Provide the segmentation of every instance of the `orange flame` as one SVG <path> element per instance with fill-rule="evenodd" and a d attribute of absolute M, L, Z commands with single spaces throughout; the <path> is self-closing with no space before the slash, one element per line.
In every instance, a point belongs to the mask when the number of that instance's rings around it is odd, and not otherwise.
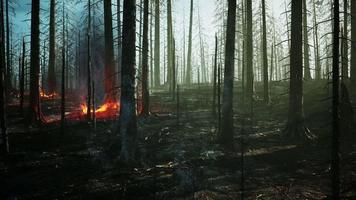
<path fill-rule="evenodd" d="M 46 94 L 43 90 L 42 88 L 40 91 L 40 97 L 44 99 L 53 99 L 59 96 L 58 93 L 54 92 L 49 94 Z"/>
<path fill-rule="evenodd" d="M 103 104 L 98 108 L 95 111 L 96 118 L 101 119 L 106 119 L 115 118 L 118 114 L 118 113 L 120 106 L 119 102 L 109 101 Z M 88 110 L 87 104 L 83 103 L 80 105 L 82 115 L 86 115 Z M 93 110 L 91 107 L 91 111 L 93 114 Z"/>

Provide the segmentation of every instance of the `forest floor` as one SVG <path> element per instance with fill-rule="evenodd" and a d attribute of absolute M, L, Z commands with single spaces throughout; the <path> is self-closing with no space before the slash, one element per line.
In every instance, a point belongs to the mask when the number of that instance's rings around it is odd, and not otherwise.
<path fill-rule="evenodd" d="M 241 147 L 243 143 L 244 199 L 271 199 L 275 200 L 302 199 L 327 199 L 331 191 L 330 173 L 331 115 L 326 83 L 306 83 L 305 96 L 305 112 L 307 125 L 318 138 L 308 143 L 282 137 L 288 109 L 286 85 L 276 83 L 273 88 L 271 105 L 265 106 L 257 97 L 254 106 L 253 125 L 249 127 L 241 125 L 245 118 L 237 111 L 235 115 L 235 151 L 226 151 L 216 144 L 216 120 L 212 114 L 211 105 L 211 90 L 208 86 L 192 89 L 183 89 L 180 94 L 179 123 L 177 119 L 176 105 L 167 92 L 156 90 L 152 97 L 152 116 L 145 118 L 139 118 L 139 140 L 137 154 L 137 165 L 125 165 L 118 160 L 120 149 L 120 138 L 117 132 L 117 122 L 99 120 L 95 132 L 92 125 L 82 121 L 68 122 L 66 132 L 61 135 L 58 123 L 51 123 L 38 128 L 24 126 L 18 105 L 14 104 L 8 108 L 9 127 L 11 151 L 9 155 L 0 158 L 0 199 L 175 199 L 241 199 L 241 174 L 242 166 Z M 342 133 L 341 144 L 341 186 L 343 199 L 356 199 L 356 135 Z M 237 98 L 235 108 L 241 107 Z"/>

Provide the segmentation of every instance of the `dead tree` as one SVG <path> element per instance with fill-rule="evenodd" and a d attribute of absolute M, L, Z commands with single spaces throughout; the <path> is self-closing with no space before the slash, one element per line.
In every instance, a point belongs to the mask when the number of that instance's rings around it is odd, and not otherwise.
<path fill-rule="evenodd" d="M 356 16 L 356 1 L 352 0 L 351 3 L 351 16 L 352 14 L 351 21 L 351 42 L 352 40 L 351 47 L 351 77 L 352 91 L 355 91 L 356 87 Z M 355 97 L 355 92 L 353 92 L 354 94 Z"/>
<path fill-rule="evenodd" d="M 212 109 L 213 113 L 212 113 L 215 118 L 216 115 L 216 98 L 217 82 L 217 57 L 218 43 L 218 39 L 216 34 L 215 36 L 215 48 L 214 61 L 213 78 L 213 104 Z"/>
<path fill-rule="evenodd" d="M 120 131 L 122 144 L 121 147 L 121 152 L 120 159 L 126 162 L 133 161 L 135 156 L 135 148 L 137 136 L 137 120 L 136 115 L 135 92 L 135 78 L 136 38 L 136 0 L 124 0 L 123 13 L 123 34 L 122 65 L 122 74 L 121 72 L 122 80 L 122 84 L 120 118 Z"/>
<path fill-rule="evenodd" d="M 155 40 L 154 51 L 154 86 L 156 87 L 160 86 L 160 0 L 155 0 L 155 37 L 154 42 Z"/>
<path fill-rule="evenodd" d="M 115 67 L 114 69 L 113 38 L 112 16 L 111 0 L 104 0 L 104 21 L 105 43 L 105 61 L 104 59 L 105 65 L 105 95 L 106 101 L 113 101 L 117 98 L 114 94 L 114 89 L 116 80 Z"/>
<path fill-rule="evenodd" d="M 339 153 L 339 142 L 340 138 L 339 115 L 339 86 L 340 88 L 339 79 L 340 74 L 339 65 L 340 60 L 339 55 L 340 40 L 339 39 L 340 29 L 339 4 L 339 0 L 334 0 L 333 13 L 334 20 L 333 33 L 333 65 L 332 82 L 333 87 L 332 110 L 333 121 L 332 136 L 332 159 L 331 163 L 332 185 L 332 199 L 336 200 L 340 199 L 340 168 L 339 164 L 340 160 Z"/>
<path fill-rule="evenodd" d="M 302 0 L 303 2 L 303 37 L 304 37 L 303 41 L 304 47 L 304 79 L 306 80 L 310 80 L 311 78 L 310 68 L 309 55 L 309 41 L 308 32 L 308 28 L 307 11 L 308 13 L 307 7 L 306 0 Z"/>
<path fill-rule="evenodd" d="M 26 60 L 25 62 L 26 52 L 26 48 L 25 37 L 23 37 L 22 48 L 22 54 L 21 69 L 20 80 L 20 84 L 19 89 L 20 87 L 20 105 L 21 115 L 23 115 L 24 96 L 25 84 L 25 68 Z"/>
<path fill-rule="evenodd" d="M 222 120 L 224 124 L 222 126 L 222 130 L 219 136 L 219 143 L 231 149 L 233 145 L 233 135 L 234 131 L 233 120 L 233 93 L 234 71 L 235 42 L 236 18 L 236 0 L 229 0 L 228 3 L 228 10 L 226 43 L 225 52 L 225 61 L 224 82 L 223 99 L 222 116 Z"/>
<path fill-rule="evenodd" d="M 149 0 L 144 0 L 144 5 L 143 24 L 143 46 L 142 51 L 143 55 L 142 62 L 142 108 L 141 115 L 146 116 L 150 115 L 149 114 L 149 99 L 148 80 L 148 50 L 148 30 L 149 4 Z"/>
<path fill-rule="evenodd" d="M 263 46 L 262 44 L 263 52 L 263 77 L 264 95 L 264 100 L 267 105 L 269 102 L 269 93 L 268 72 L 268 68 L 267 49 L 267 45 L 266 20 L 266 13 L 265 4 L 265 0 L 262 0 L 262 9 L 263 27 L 263 36 L 262 40 Z M 272 51 L 272 55 L 273 57 L 273 53 Z M 272 64 L 271 67 L 272 69 Z M 271 75 L 272 77 L 272 74 Z"/>
<path fill-rule="evenodd" d="M 30 51 L 31 56 L 30 77 L 30 104 L 28 116 L 28 122 L 31 123 L 36 122 L 41 123 L 41 116 L 39 92 L 39 85 L 40 63 L 40 8 L 40 0 L 32 0 L 31 17 L 31 53 Z"/>
<path fill-rule="evenodd" d="M 191 84 L 192 80 L 192 38 L 193 14 L 193 0 L 191 0 L 190 11 L 190 16 L 189 29 L 188 44 L 187 61 L 186 78 L 186 84 L 189 85 Z"/>
<path fill-rule="evenodd" d="M 303 31 L 302 23 L 303 19 L 303 2 L 299 0 L 292 0 L 291 9 L 292 20 L 291 23 L 291 37 L 290 60 L 290 80 L 289 103 L 289 111 L 288 118 L 287 127 L 285 131 L 287 137 L 300 139 L 305 138 L 311 139 L 313 137 L 309 130 L 305 124 L 304 116 L 303 101 L 303 45 L 302 41 Z"/>
<path fill-rule="evenodd" d="M 5 44 L 4 23 L 4 9 L 3 0 L 0 0 L 0 127 L 1 131 L 0 146 L 0 153 L 7 153 L 9 150 L 8 139 L 6 121 L 6 108 L 5 103 L 6 105 L 5 92 L 5 62 Z"/>
<path fill-rule="evenodd" d="M 91 0 L 88 0 L 88 18 L 87 43 L 87 120 L 90 121 L 91 117 L 91 91 L 92 93 L 91 84 L 91 47 L 90 49 L 91 43 Z"/>
<path fill-rule="evenodd" d="M 55 11 L 56 5 L 55 0 L 51 0 L 50 5 L 50 12 L 49 41 L 49 59 L 47 84 L 49 93 L 52 94 L 57 91 L 56 90 L 57 84 L 55 71 L 56 61 L 56 54 L 55 49 L 56 43 L 55 39 L 56 33 L 56 16 L 55 18 L 56 9 Z"/>
<path fill-rule="evenodd" d="M 61 133 L 63 134 L 65 130 L 65 102 L 66 84 L 66 75 L 65 77 L 66 69 L 66 49 L 65 44 L 66 46 L 65 28 L 65 17 L 64 12 L 65 14 L 65 10 L 64 1 L 63 4 L 63 26 L 63 31 L 62 35 L 63 39 L 62 54 L 62 64 L 61 83 Z M 67 78 L 68 80 L 68 77 Z"/>

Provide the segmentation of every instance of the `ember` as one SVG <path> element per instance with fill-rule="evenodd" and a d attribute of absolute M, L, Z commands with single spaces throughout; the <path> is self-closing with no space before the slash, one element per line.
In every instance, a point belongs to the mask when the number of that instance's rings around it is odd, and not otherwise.
<path fill-rule="evenodd" d="M 43 99 L 53 99 L 59 97 L 58 93 L 54 92 L 49 94 L 46 94 L 42 88 L 40 91 L 40 97 Z"/>

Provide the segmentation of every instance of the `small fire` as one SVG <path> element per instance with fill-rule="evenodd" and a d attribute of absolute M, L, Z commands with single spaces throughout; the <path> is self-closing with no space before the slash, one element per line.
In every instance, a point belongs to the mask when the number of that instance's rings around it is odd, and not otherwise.
<path fill-rule="evenodd" d="M 49 94 L 46 94 L 43 90 L 42 88 L 40 91 L 40 97 L 44 99 L 53 99 L 59 96 L 58 93 L 54 92 Z"/>
<path fill-rule="evenodd" d="M 118 113 L 120 106 L 119 102 L 111 101 L 107 102 L 106 102 L 100 106 L 100 107 L 95 110 L 95 115 L 97 119 L 107 119 L 116 118 L 118 115 Z M 80 105 L 81 109 L 82 115 L 86 115 L 88 110 L 87 104 L 83 103 Z M 91 108 L 91 113 L 93 113 L 93 108 Z"/>

